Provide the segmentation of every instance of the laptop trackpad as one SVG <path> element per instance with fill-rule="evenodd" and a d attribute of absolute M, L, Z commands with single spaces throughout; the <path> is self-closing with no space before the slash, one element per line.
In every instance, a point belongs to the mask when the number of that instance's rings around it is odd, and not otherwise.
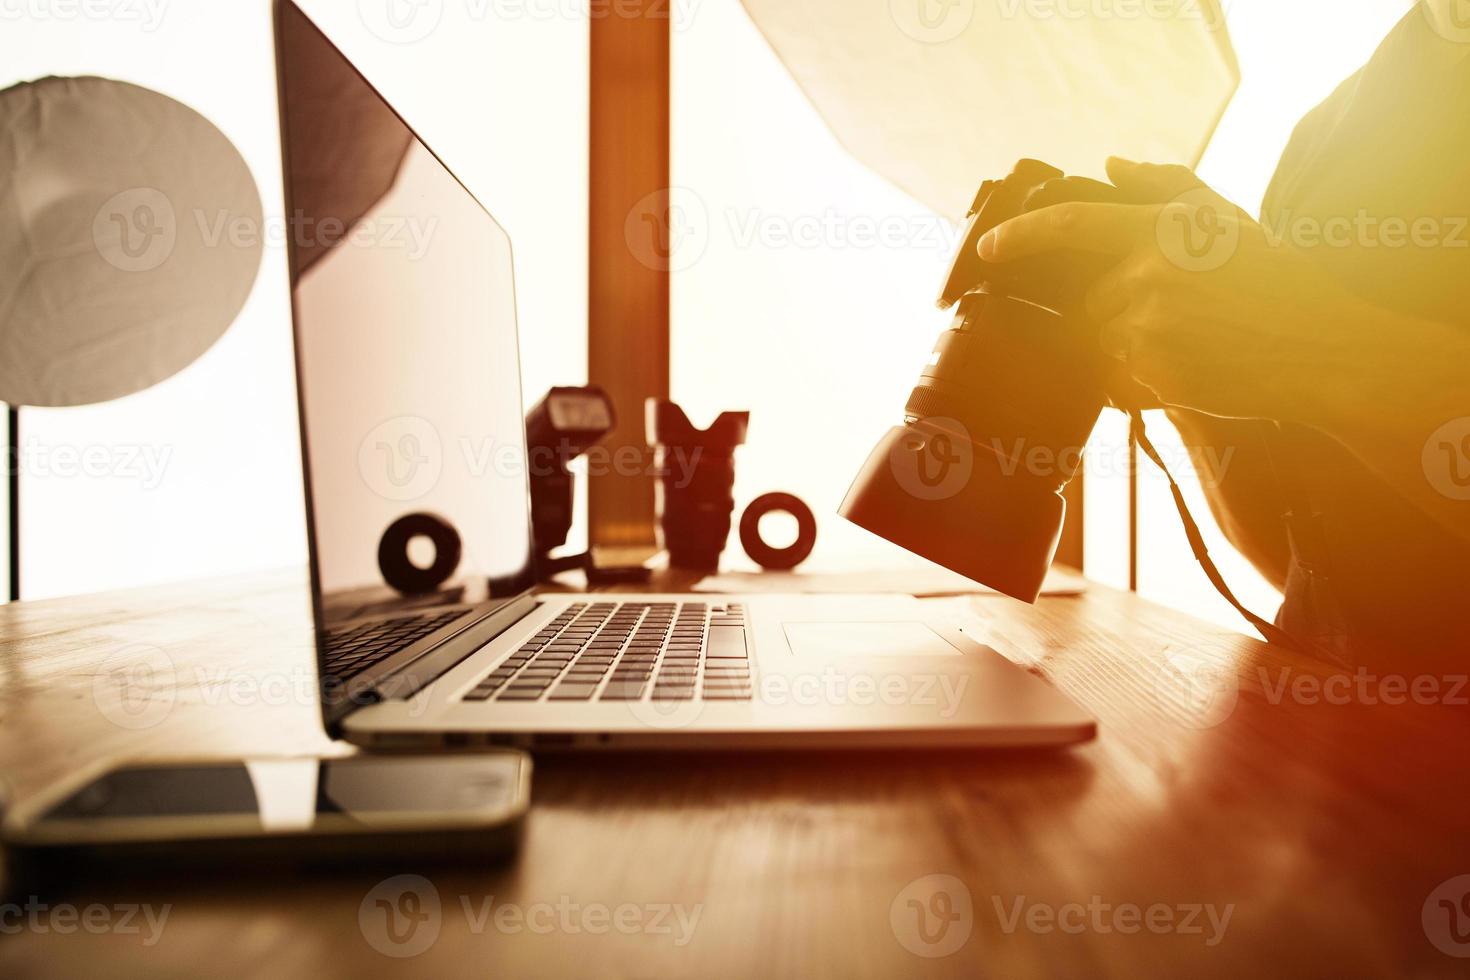
<path fill-rule="evenodd" d="M 921 622 L 819 623 L 789 622 L 783 624 L 791 650 L 799 656 L 830 658 L 845 657 L 955 657 L 963 654 Z"/>

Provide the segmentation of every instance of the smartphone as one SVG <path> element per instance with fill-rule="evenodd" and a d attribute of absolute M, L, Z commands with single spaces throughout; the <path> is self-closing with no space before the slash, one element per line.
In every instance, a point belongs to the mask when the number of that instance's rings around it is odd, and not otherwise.
<path fill-rule="evenodd" d="M 461 862 L 504 857 L 515 849 L 530 799 L 531 759 L 518 750 L 458 755 L 275 759 L 217 762 L 140 763 L 84 773 L 4 814 L 0 833 L 13 883 L 74 867 L 92 869 L 103 863 L 141 863 L 152 869 L 200 868 L 200 861 L 249 867 L 281 864 L 345 864 L 360 868 L 378 859 L 398 862 Z"/>

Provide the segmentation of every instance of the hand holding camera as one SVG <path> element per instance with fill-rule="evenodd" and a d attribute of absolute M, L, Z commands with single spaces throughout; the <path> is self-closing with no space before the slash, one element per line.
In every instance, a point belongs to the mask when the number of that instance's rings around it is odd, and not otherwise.
<path fill-rule="evenodd" d="M 1082 306 L 1096 326 L 1103 351 L 1126 366 L 1108 390 L 1119 407 L 1181 406 L 1225 417 L 1311 420 L 1316 410 L 1303 387 L 1281 383 L 1283 377 L 1319 376 L 1331 349 L 1343 350 L 1341 326 L 1353 322 L 1355 303 L 1344 289 L 1288 238 L 1275 236 L 1183 167 L 1140 164 L 1114 158 L 1107 167 L 1119 195 L 1112 201 L 1072 200 L 1041 210 L 1033 208 L 988 230 L 976 245 L 980 260 L 1006 267 L 1080 251 L 1109 266 L 1087 285 Z M 1333 323 L 1335 341 L 1327 346 L 1312 326 Z"/>
<path fill-rule="evenodd" d="M 1220 348 L 1254 341 L 1254 350 L 1234 352 L 1235 363 L 1256 367 L 1286 296 L 1256 292 L 1257 304 L 1241 303 L 1252 319 L 1244 330 L 1222 314 L 1263 263 L 1251 261 L 1224 272 L 1245 239 L 1250 257 L 1269 244 L 1261 229 L 1182 168 L 1152 168 L 1115 160 L 1108 167 L 1115 184 L 1071 177 L 1037 160 L 1022 160 L 1007 178 L 983 184 L 970 210 L 964 241 L 940 293 L 939 306 L 957 311 L 906 405 L 904 423 L 889 430 L 870 456 L 840 508 L 841 515 L 881 537 L 1013 597 L 1034 603 L 1056 551 L 1066 514 L 1062 492 L 1078 471 L 1090 434 L 1109 400 L 1130 413 L 1140 447 L 1163 469 L 1163 463 L 1143 430 L 1141 410 L 1147 403 L 1113 384 L 1119 363 L 1169 402 L 1174 380 L 1207 373 L 1228 356 Z M 1192 548 L 1217 590 L 1269 639 L 1294 646 L 1288 636 L 1238 603 L 1215 567 L 1172 475 L 1169 479 Z M 1223 392 L 1230 385 L 1228 369 L 1209 379 Z M 1277 309 L 1259 308 L 1261 295 L 1270 295 Z M 1169 205 L 1156 201 L 1175 192 Z"/>

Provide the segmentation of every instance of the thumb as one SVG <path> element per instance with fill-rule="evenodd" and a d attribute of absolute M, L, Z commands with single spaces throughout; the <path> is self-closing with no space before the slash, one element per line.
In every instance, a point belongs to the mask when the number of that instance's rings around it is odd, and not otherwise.
<path fill-rule="evenodd" d="M 1119 157 L 1111 157 L 1107 160 L 1106 167 L 1109 178 L 1124 193 L 1148 203 L 1160 204 L 1169 202 L 1189 191 L 1203 189 L 1207 186 L 1188 168 L 1177 165 L 1162 165 L 1136 162 Z"/>

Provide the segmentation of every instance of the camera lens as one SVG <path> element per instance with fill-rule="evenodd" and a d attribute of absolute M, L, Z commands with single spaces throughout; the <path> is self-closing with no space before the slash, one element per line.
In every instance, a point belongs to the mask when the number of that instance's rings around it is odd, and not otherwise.
<path fill-rule="evenodd" d="M 1081 465 L 1082 451 L 1105 405 L 1106 364 L 1093 327 L 1080 309 L 1089 283 L 1101 270 L 1098 258 L 1065 251 L 994 266 L 979 259 L 976 248 L 980 235 L 1035 206 L 1075 200 L 1104 201 L 1113 190 L 1095 181 L 1074 181 L 1039 161 L 1022 161 L 1004 181 L 986 183 L 977 196 L 966 235 L 941 293 L 940 306 L 958 305 L 952 326 L 941 336 L 904 409 L 905 426 L 890 429 L 870 456 L 840 509 L 845 517 L 894 543 L 1012 596 L 1034 602 L 1055 553 L 1066 509 L 1061 493 Z"/>

